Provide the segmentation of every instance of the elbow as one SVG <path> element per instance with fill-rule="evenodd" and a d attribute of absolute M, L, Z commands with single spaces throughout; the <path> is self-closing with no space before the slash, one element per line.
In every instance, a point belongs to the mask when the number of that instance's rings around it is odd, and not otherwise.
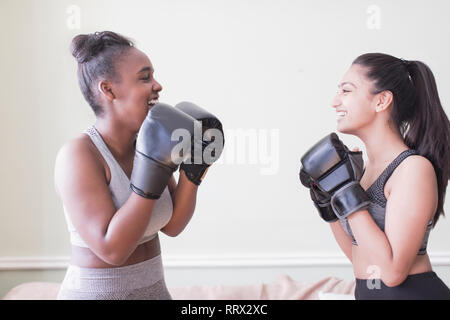
<path fill-rule="evenodd" d="M 165 234 L 170 237 L 175 237 L 179 235 L 184 229 L 184 227 L 180 228 L 181 227 L 174 225 L 176 224 L 168 224 L 159 231 L 161 231 Z"/>
<path fill-rule="evenodd" d="M 181 230 L 177 231 L 179 230 L 164 229 L 161 229 L 161 231 L 165 234 L 170 237 L 174 237 L 178 236 L 181 232 Z"/>
<path fill-rule="evenodd" d="M 403 272 L 392 272 L 390 273 L 389 273 L 381 279 L 386 286 L 389 287 L 395 287 L 400 285 L 404 282 L 408 275 Z"/>
<path fill-rule="evenodd" d="M 173 222 L 175 221 L 169 221 L 164 227 L 159 230 L 170 237 L 175 237 L 179 235 L 184 229 L 185 226 L 182 226 L 178 223 Z"/>
<path fill-rule="evenodd" d="M 91 241 L 88 247 L 99 259 L 112 266 L 117 267 L 124 265 L 133 252 L 134 250 L 133 248 L 124 246 L 123 243 L 115 243 L 109 239 L 105 235 L 104 237 L 95 239 L 97 241 Z"/>
<path fill-rule="evenodd" d="M 101 258 L 107 263 L 115 267 L 119 267 L 123 265 L 127 260 L 128 258 L 129 257 L 122 254 L 114 253 L 113 253 L 103 257 Z"/>
<path fill-rule="evenodd" d="M 115 267 L 118 267 L 124 265 L 127 260 L 131 254 L 132 253 L 126 253 L 119 251 L 121 250 L 114 249 L 110 249 L 112 250 L 106 250 L 102 252 L 102 253 L 98 255 L 102 260 L 111 265 Z"/>
<path fill-rule="evenodd" d="M 386 286 L 391 287 L 395 287 L 400 285 L 405 281 L 408 276 L 410 268 L 408 266 L 403 260 L 394 260 L 390 265 L 390 266 L 386 268 L 388 272 L 381 272 L 381 279 Z"/>

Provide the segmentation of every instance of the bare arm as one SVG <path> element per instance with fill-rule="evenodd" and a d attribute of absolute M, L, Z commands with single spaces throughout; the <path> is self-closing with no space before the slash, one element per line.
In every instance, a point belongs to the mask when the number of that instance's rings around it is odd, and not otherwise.
<path fill-rule="evenodd" d="M 136 195 L 133 191 L 125 204 L 117 211 L 112 200 L 105 176 L 103 166 L 84 142 L 77 140 L 73 140 L 62 147 L 57 156 L 55 166 L 55 188 L 62 201 L 75 228 L 91 250 L 100 258 L 111 265 L 122 265 L 136 248 L 149 223 L 155 200 L 147 199 Z"/>
<path fill-rule="evenodd" d="M 331 229 L 337 242 L 339 246 L 350 261 L 351 263 L 352 261 L 352 241 L 350 237 L 346 234 L 339 221 L 338 221 L 330 223 L 330 225 Z"/>
<path fill-rule="evenodd" d="M 172 177 L 168 185 L 169 190 L 171 194 L 174 207 L 172 216 L 168 223 L 160 230 L 170 236 L 174 237 L 181 233 L 187 225 L 192 217 L 195 209 L 198 186 L 188 180 L 184 172 L 181 169 L 179 177 L 178 184 L 176 184 L 175 179 Z"/>
<path fill-rule="evenodd" d="M 407 276 L 421 245 L 426 229 L 427 224 L 434 214 L 437 204 L 437 184 L 434 170 L 430 162 L 423 157 L 411 156 L 404 160 L 397 170 L 397 176 L 393 182 L 392 189 L 387 200 L 386 210 L 385 233 L 378 227 L 367 210 L 362 210 L 349 216 L 348 220 L 361 252 L 366 255 L 365 259 L 370 263 L 379 267 L 381 271 L 381 279 L 387 286 L 395 286 L 401 284 Z"/>

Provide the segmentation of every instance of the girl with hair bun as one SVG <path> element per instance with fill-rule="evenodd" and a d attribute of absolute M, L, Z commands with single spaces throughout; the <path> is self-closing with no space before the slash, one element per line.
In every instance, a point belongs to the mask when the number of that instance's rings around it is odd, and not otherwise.
<path fill-rule="evenodd" d="M 158 199 L 141 196 L 131 190 L 130 184 L 136 147 L 136 137 L 144 120 L 149 112 L 157 103 L 162 86 L 154 77 L 154 68 L 146 54 L 136 48 L 130 39 L 110 31 L 78 35 L 72 39 L 71 51 L 78 63 L 78 80 L 81 91 L 96 116 L 96 122 L 79 136 L 66 143 L 58 152 L 55 165 L 55 185 L 57 194 L 61 198 L 69 231 L 72 248 L 70 263 L 58 295 L 59 299 L 171 299 L 164 277 L 158 232 L 161 231 L 170 236 L 176 236 L 186 227 L 194 212 L 198 186 L 190 181 L 182 170 L 177 183 L 172 175 Z"/>

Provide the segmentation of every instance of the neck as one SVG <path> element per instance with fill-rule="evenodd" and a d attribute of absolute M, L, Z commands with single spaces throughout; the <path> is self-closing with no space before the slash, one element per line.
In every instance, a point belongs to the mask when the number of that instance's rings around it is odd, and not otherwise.
<path fill-rule="evenodd" d="M 392 128 L 384 123 L 377 124 L 363 132 L 358 134 L 359 138 L 364 142 L 368 159 L 371 167 L 386 166 L 386 163 L 390 163 L 397 156 L 402 152 L 408 149 L 399 131 Z"/>
<path fill-rule="evenodd" d="M 110 150 L 114 157 L 121 159 L 126 158 L 133 154 L 135 149 L 134 142 L 135 141 L 137 132 L 135 132 L 127 128 L 121 123 L 108 119 L 97 118 L 95 123 L 95 127 Z"/>

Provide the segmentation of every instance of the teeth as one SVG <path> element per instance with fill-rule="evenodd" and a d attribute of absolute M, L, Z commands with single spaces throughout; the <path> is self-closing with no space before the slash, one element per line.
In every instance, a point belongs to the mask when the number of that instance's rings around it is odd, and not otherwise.
<path fill-rule="evenodd" d="M 149 102 L 148 100 L 148 105 L 154 105 L 158 103 L 160 101 L 156 100 L 150 100 Z"/>
<path fill-rule="evenodd" d="M 337 115 L 340 117 L 343 117 L 348 113 L 344 111 L 340 111 L 336 113 L 338 114 Z"/>

